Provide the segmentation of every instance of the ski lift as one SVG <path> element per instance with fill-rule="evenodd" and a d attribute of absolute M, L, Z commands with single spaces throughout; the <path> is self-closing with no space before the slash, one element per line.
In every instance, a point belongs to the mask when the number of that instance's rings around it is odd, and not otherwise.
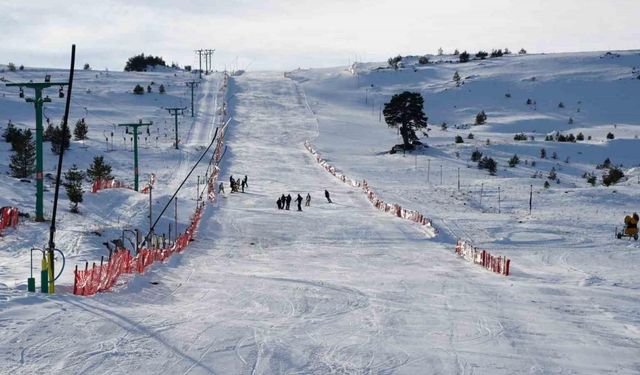
<path fill-rule="evenodd" d="M 47 83 L 49 83 L 51 79 L 51 75 L 47 74 L 46 76 L 45 74 L 45 79 L 43 80 Z"/>
<path fill-rule="evenodd" d="M 129 134 L 128 127 L 125 127 L 125 133 L 128 134 Z"/>
<path fill-rule="evenodd" d="M 43 102 L 51 102 L 51 100 L 47 94 L 43 100 Z"/>
<path fill-rule="evenodd" d="M 64 93 L 63 88 L 61 85 L 58 93 L 59 97 L 60 98 L 64 98 L 65 94 Z"/>
<path fill-rule="evenodd" d="M 147 135 L 150 135 L 150 132 L 149 127 L 146 127 L 146 131 Z"/>

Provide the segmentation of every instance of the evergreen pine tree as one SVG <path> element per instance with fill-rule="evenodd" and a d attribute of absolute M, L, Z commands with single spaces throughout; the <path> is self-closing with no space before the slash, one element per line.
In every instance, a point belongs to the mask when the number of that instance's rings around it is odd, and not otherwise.
<path fill-rule="evenodd" d="M 13 142 L 16 138 L 21 136 L 21 131 L 15 127 L 15 125 L 10 121 L 9 121 L 6 128 L 3 133 L 3 137 L 7 143 L 11 143 L 13 146 Z"/>
<path fill-rule="evenodd" d="M 51 142 L 53 138 L 55 129 L 52 124 L 51 122 L 47 121 L 47 126 L 43 133 L 43 142 Z"/>
<path fill-rule="evenodd" d="M 82 171 L 78 170 L 75 164 L 64 174 L 65 181 L 64 186 L 67 193 L 68 198 L 70 202 L 70 210 L 74 213 L 78 213 L 78 204 L 83 201 L 83 196 L 82 181 L 84 178 L 84 174 Z"/>
<path fill-rule="evenodd" d="M 541 159 L 545 159 L 546 157 L 546 151 L 543 147 L 540 151 L 540 157 Z"/>
<path fill-rule="evenodd" d="M 166 92 L 165 87 L 162 83 L 159 87 L 159 93 L 161 94 L 165 94 Z"/>
<path fill-rule="evenodd" d="M 509 165 L 510 167 L 514 167 L 521 162 L 520 161 L 520 160 L 516 153 L 509 161 Z"/>
<path fill-rule="evenodd" d="M 418 141 L 415 131 L 419 129 L 423 129 L 427 127 L 427 118 L 423 110 L 424 100 L 421 94 L 416 92 L 410 92 L 406 91 L 400 94 L 393 95 L 389 103 L 385 103 L 383 113 L 385 121 L 389 127 L 400 128 L 400 133 L 403 139 L 404 150 L 413 149 L 412 141 Z"/>
<path fill-rule="evenodd" d="M 477 149 L 473 151 L 471 155 L 471 159 L 473 162 L 477 162 L 481 160 L 482 156 L 482 152 L 481 152 Z"/>
<path fill-rule="evenodd" d="M 76 140 L 83 140 L 87 138 L 88 128 L 84 118 L 82 118 L 76 122 L 74 130 L 74 136 Z"/>
<path fill-rule="evenodd" d="M 34 171 L 35 155 L 35 142 L 33 139 L 31 129 L 27 129 L 24 131 L 20 131 L 13 143 L 14 149 L 14 153 L 10 159 L 10 167 L 13 177 L 20 178 L 25 178 L 31 175 Z"/>
<path fill-rule="evenodd" d="M 465 63 L 469 61 L 470 56 L 468 52 L 466 51 L 465 51 L 459 55 L 459 62 L 461 63 Z"/>
<path fill-rule="evenodd" d="M 457 87 L 459 87 L 461 83 L 461 78 L 458 72 L 459 71 L 456 71 L 453 76 L 453 80 L 456 84 Z"/>
<path fill-rule="evenodd" d="M 475 124 L 478 125 L 486 124 L 487 116 L 484 110 L 483 110 L 476 115 Z"/>
<path fill-rule="evenodd" d="M 104 162 L 103 156 L 95 156 L 93 162 L 87 170 L 87 176 L 94 182 L 97 180 L 110 180 L 114 178 L 111 175 L 111 171 L 112 169 L 110 165 Z"/>
<path fill-rule="evenodd" d="M 64 147 L 65 150 L 69 149 L 70 145 L 71 134 L 69 130 L 68 126 L 60 127 L 56 126 L 54 129 L 51 141 L 51 148 L 52 152 L 56 154 L 56 155 L 60 153 L 61 147 Z"/>

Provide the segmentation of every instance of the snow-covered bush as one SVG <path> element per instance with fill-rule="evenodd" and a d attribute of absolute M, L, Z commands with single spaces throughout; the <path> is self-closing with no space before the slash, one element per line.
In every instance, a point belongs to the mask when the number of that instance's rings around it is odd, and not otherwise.
<path fill-rule="evenodd" d="M 145 90 L 144 89 L 143 87 L 138 84 L 134 87 L 133 92 L 134 94 L 139 95 L 143 95 Z"/>
<path fill-rule="evenodd" d="M 605 186 L 609 186 L 615 184 L 621 180 L 624 176 L 624 174 L 620 168 L 614 166 L 614 167 L 610 168 L 603 176 L 602 181 Z"/>
<path fill-rule="evenodd" d="M 482 125 L 486 123 L 487 117 L 487 116 L 484 110 L 483 110 L 477 114 L 475 118 L 475 124 L 478 125 Z"/>
<path fill-rule="evenodd" d="M 497 171 L 497 164 L 494 159 L 490 158 L 491 157 L 484 156 L 483 158 L 478 161 L 478 168 L 481 169 L 486 169 L 489 171 L 490 175 L 495 175 Z"/>

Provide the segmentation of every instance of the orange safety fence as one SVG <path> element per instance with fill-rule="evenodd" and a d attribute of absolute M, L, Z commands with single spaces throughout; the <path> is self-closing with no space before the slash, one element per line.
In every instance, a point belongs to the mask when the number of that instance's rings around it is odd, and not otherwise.
<path fill-rule="evenodd" d="M 100 292 L 107 291 L 115 285 L 119 277 L 125 274 L 141 274 L 154 263 L 162 262 L 175 253 L 182 252 L 193 239 L 199 225 L 206 204 L 202 201 L 197 206 L 188 226 L 184 232 L 177 237 L 173 245 L 165 247 L 145 247 L 138 249 L 136 256 L 132 256 L 128 250 L 120 248 L 110 254 L 105 264 L 103 256 L 99 265 L 93 263 L 91 269 L 86 261 L 84 270 L 79 270 L 76 265 L 74 273 L 74 286 L 73 291 L 74 295 L 90 296 Z M 212 169 L 211 175 L 207 177 L 208 193 L 208 199 L 212 202 L 216 200 L 215 187 L 219 174 L 219 168 L 217 164 L 221 161 L 224 151 L 224 135 L 225 127 L 222 127 L 210 165 Z M 97 181 L 95 192 L 104 188 L 111 188 L 113 184 Z M 223 102 L 223 112 L 220 118 L 224 124 L 226 113 L 226 102 Z M 224 81 L 221 91 L 227 87 L 228 75 L 224 74 Z M 151 185 L 155 182 L 155 175 L 152 175 Z M 116 187 L 127 187 L 123 185 Z"/>
<path fill-rule="evenodd" d="M 481 250 L 474 246 L 468 241 L 462 240 L 458 240 L 455 247 L 455 252 L 457 255 L 470 262 L 481 266 L 493 272 L 507 276 L 510 274 L 510 264 L 511 260 L 509 258 L 501 256 L 496 256 L 491 254 L 486 250 Z"/>
<path fill-rule="evenodd" d="M 74 295 L 90 296 L 102 291 L 106 291 L 113 287 L 121 275 L 134 273 L 143 274 L 148 267 L 157 262 L 162 262 L 175 253 L 183 251 L 186 247 L 193 239 L 201 219 L 204 204 L 199 204 L 191 220 L 189 227 L 182 234 L 178 236 L 174 244 L 163 248 L 140 248 L 136 256 L 132 256 L 128 249 L 117 249 L 111 254 L 105 263 L 103 257 L 99 265 L 94 262 L 91 268 L 85 262 L 85 270 L 78 270 L 77 265 L 74 273 L 74 287 L 73 291 Z"/>
<path fill-rule="evenodd" d="M 18 225 L 19 221 L 19 211 L 17 207 L 8 206 L 0 208 L 0 236 L 5 228 L 14 228 Z"/>
<path fill-rule="evenodd" d="M 328 172 L 343 182 L 353 187 L 361 188 L 363 192 L 367 197 L 374 207 L 381 211 L 389 213 L 393 215 L 416 223 L 424 228 L 427 233 L 434 236 L 438 233 L 436 228 L 433 227 L 431 220 L 418 211 L 405 209 L 398 204 L 392 204 L 384 202 L 371 188 L 365 180 L 361 182 L 350 178 L 339 172 L 331 165 L 319 155 L 311 143 L 307 140 L 303 143 L 308 151 L 315 156 L 317 162 Z"/>
<path fill-rule="evenodd" d="M 113 179 L 107 180 L 97 179 L 92 185 L 92 193 L 95 193 L 101 190 L 119 188 L 123 188 L 132 189 L 128 186 L 124 182 Z"/>
<path fill-rule="evenodd" d="M 151 188 L 155 185 L 156 179 L 156 175 L 153 173 L 151 173 L 150 180 L 148 184 L 141 190 L 141 193 L 146 194 L 148 194 Z"/>

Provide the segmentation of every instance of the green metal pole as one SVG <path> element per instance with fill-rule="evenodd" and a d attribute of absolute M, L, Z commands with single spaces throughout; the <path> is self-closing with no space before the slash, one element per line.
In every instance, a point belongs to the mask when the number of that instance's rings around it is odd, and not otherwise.
<path fill-rule="evenodd" d="M 191 117 L 194 117 L 194 88 L 192 84 L 191 89 Z"/>
<path fill-rule="evenodd" d="M 138 126 L 133 126 L 133 132 L 134 154 L 134 190 L 138 192 L 139 186 L 139 182 L 138 161 Z"/>
<path fill-rule="evenodd" d="M 44 191 L 43 180 L 43 135 L 42 112 L 43 103 L 42 96 L 42 88 L 35 88 L 35 100 L 34 102 L 36 118 L 36 186 L 37 190 L 36 195 L 36 221 L 40 222 L 44 221 L 43 198 Z"/>
<path fill-rule="evenodd" d="M 192 82 L 191 87 L 191 117 L 194 117 L 194 85 Z"/>
<path fill-rule="evenodd" d="M 178 112 L 176 111 L 172 114 L 174 114 L 175 124 L 175 149 L 179 149 L 178 144 Z"/>
<path fill-rule="evenodd" d="M 43 196 L 44 192 L 43 177 L 43 128 L 42 121 L 43 103 L 52 101 L 48 97 L 42 98 L 42 90 L 54 86 L 67 86 L 69 82 L 33 82 L 7 83 L 6 86 L 24 87 L 34 89 L 35 93 L 35 98 L 26 98 L 25 101 L 34 103 L 36 122 L 36 185 L 37 189 L 36 196 L 36 221 L 40 222 L 44 221 Z"/>

